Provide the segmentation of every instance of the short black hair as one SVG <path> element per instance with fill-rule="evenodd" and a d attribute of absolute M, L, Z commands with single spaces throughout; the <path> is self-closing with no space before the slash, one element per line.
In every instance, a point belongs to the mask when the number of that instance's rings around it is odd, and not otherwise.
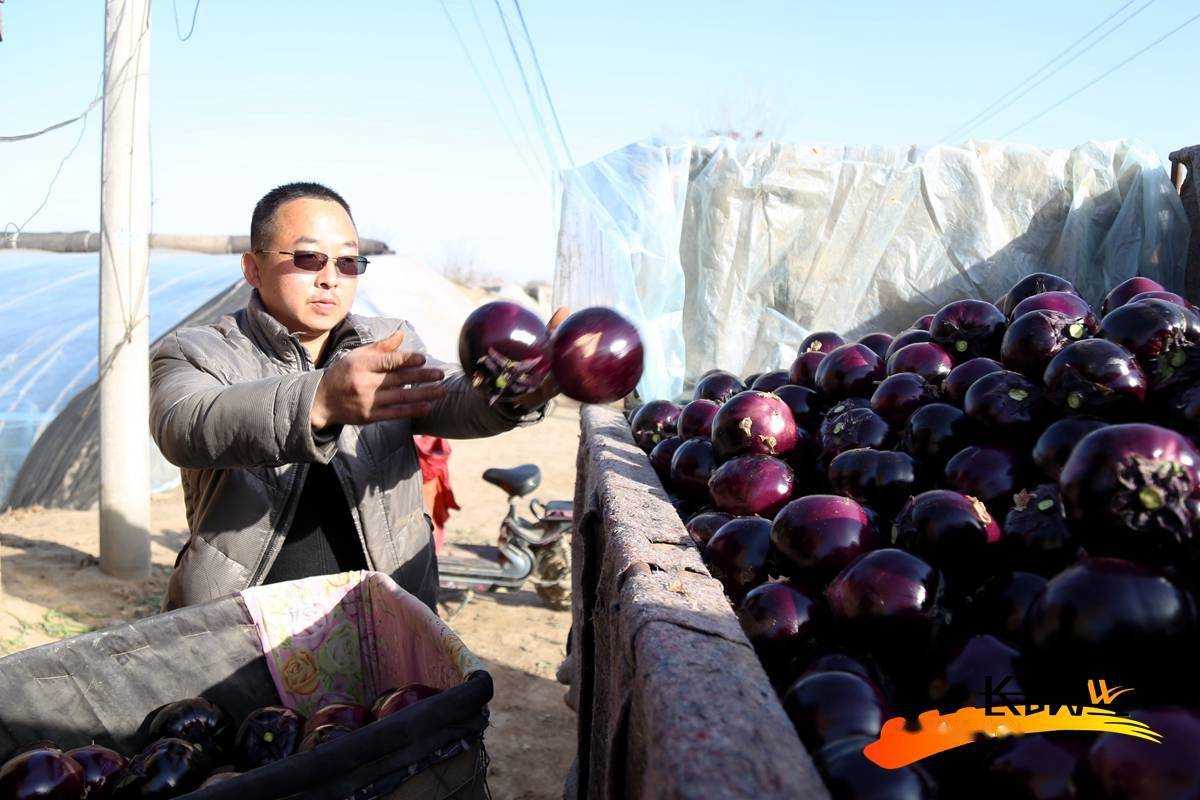
<path fill-rule="evenodd" d="M 305 198 L 321 199 L 336 202 L 353 218 L 348 204 L 343 197 L 331 189 L 321 184 L 313 182 L 292 182 L 272 189 L 258 201 L 253 211 L 250 234 L 251 242 L 251 249 L 262 249 L 268 247 L 273 234 L 274 216 L 279 207 L 288 201 Z"/>

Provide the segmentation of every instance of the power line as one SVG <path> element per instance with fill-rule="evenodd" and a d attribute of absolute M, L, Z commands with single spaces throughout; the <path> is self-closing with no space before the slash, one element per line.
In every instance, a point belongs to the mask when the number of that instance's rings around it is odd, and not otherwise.
<path fill-rule="evenodd" d="M 1019 91 L 1023 85 L 1045 70 L 1102 27 L 1135 1 L 1130 0 L 1040 68 L 977 116 L 943 138 L 943 141 L 967 134 L 980 125 L 992 119 L 1051 78 L 1126 24 L 1155 2 L 1155 0 L 1149 0 L 1096 39 L 1081 49 L 1040 79 L 1028 86 L 1016 96 L 1010 96 L 1015 92 Z"/>
<path fill-rule="evenodd" d="M 181 34 L 179 24 L 179 19 L 177 5 L 177 0 L 172 0 L 172 5 L 177 37 L 181 42 L 185 42 L 190 39 L 195 29 L 196 21 L 201 0 L 196 0 L 189 29 L 186 35 Z"/>
<path fill-rule="evenodd" d="M 523 149 L 519 146 L 508 125 L 501 113 L 478 68 L 445 2 L 440 2 L 441 7 L 460 46 L 479 84 L 493 111 L 499 120 L 506 135 L 526 167 L 532 172 L 537 172 L 527 159 Z"/>
<path fill-rule="evenodd" d="M 511 108 L 521 132 L 524 144 L 528 147 L 540 169 L 545 169 L 540 158 L 537 157 L 537 150 L 515 99 L 509 89 L 508 82 L 491 45 L 490 40 L 475 6 L 472 2 L 467 4 L 475 21 L 476 26 L 483 41 L 498 80 Z"/>
<path fill-rule="evenodd" d="M 555 169 L 561 169 L 559 158 L 555 152 L 545 128 L 545 123 L 538 107 L 510 30 L 506 17 L 500 4 L 499 0 L 494 0 L 495 6 L 500 17 L 505 33 L 508 42 L 519 72 L 526 95 L 529 101 L 536 129 Z"/>
<path fill-rule="evenodd" d="M 569 162 L 574 167 L 574 160 L 571 154 L 541 67 L 518 0 L 512 0 L 517 11 L 523 32 L 531 53 L 534 65 L 561 142 Z"/>
<path fill-rule="evenodd" d="M 1200 18 L 1200 14 L 1196 14 L 1179 25 L 1158 38 L 1090 81 L 1019 125 L 1004 133 L 1000 138 L 1005 138 L 1031 124 L 1126 65 L 1160 43 Z"/>
<path fill-rule="evenodd" d="M 61 160 L 47 187 L 46 193 L 39 205 L 21 225 L 11 222 L 5 223 L 4 234 L 8 239 L 10 227 L 14 229 L 18 237 L 29 224 L 44 208 L 48 202 L 55 184 L 66 163 L 79 147 L 84 137 L 87 127 L 85 118 L 76 141 L 72 147 Z"/>
<path fill-rule="evenodd" d="M 81 113 L 69 119 L 56 123 L 34 132 L 9 136 L 0 136 L 0 142 L 14 142 L 26 140 L 34 138 L 72 124 L 85 118 L 103 98 L 103 92 L 97 94 L 97 95 Z"/>
<path fill-rule="evenodd" d="M 57 168 L 48 185 L 44 196 L 40 204 L 29 216 L 24 222 L 19 225 L 11 221 L 6 223 L 3 230 L 3 239 L 11 239 L 10 228 L 15 230 L 15 234 L 19 236 L 48 203 L 54 187 L 66 163 L 76 151 L 82 142 L 87 129 L 87 115 L 95 105 L 94 101 L 77 119 L 82 119 L 83 124 L 80 128 L 79 134 L 74 144 L 60 161 Z"/>
<path fill-rule="evenodd" d="M 1040 67 L 987 107 L 970 119 L 939 139 L 943 142 L 947 141 L 970 129 L 972 125 L 986 114 L 1044 71 L 1107 23 L 1123 10 L 1133 4 L 1137 0 L 1128 0 L 1123 5 Z"/>

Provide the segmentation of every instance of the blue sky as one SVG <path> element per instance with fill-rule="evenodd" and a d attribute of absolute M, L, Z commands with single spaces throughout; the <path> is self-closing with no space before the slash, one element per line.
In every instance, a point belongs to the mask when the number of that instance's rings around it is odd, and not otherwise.
<path fill-rule="evenodd" d="M 363 235 L 385 239 L 398 252 L 417 255 L 436 267 L 448 258 L 471 259 L 482 269 L 515 280 L 552 276 L 556 211 L 542 146 L 493 0 L 411 0 L 341 3 L 202 0 L 193 36 L 180 42 L 170 0 L 154 4 L 151 57 L 154 229 L 160 232 L 243 234 L 256 198 L 277 183 L 303 178 L 325 181 L 348 197 Z M 605 2 L 527 0 L 521 5 L 573 156 L 580 164 L 641 138 L 694 136 L 719 125 L 762 126 L 776 140 L 820 143 L 932 143 L 966 122 L 1122 5 L 1125 0 L 997 3 Z M 104 3 L 99 0 L 10 0 L 3 5 L 6 40 L 0 44 L 0 136 L 26 132 L 78 114 L 96 93 L 102 61 Z M 1040 146 L 1069 147 L 1091 138 L 1139 138 L 1159 154 L 1200 141 L 1200 110 L 1194 95 L 1195 54 L 1200 37 L 1198 21 L 1010 138 Z M 1197 13 L 1190 0 L 1141 0 L 1125 7 L 1108 26 L 1138 12 L 1128 23 L 1001 113 L 968 132 L 975 138 L 994 140 Z M 22 223 L 40 204 L 59 163 L 81 134 L 78 125 L 23 143 L 0 143 L 0 222 Z M 97 110 L 29 231 L 97 229 L 100 141 Z M 505 121 L 493 111 L 446 19 L 449 12 Z M 529 68 L 513 0 L 500 0 Z M 195 0 L 176 0 L 180 25 L 186 33 Z"/>

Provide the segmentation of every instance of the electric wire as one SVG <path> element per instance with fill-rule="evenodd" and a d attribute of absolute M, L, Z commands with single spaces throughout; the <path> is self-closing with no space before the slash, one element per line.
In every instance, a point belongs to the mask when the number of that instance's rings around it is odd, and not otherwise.
<path fill-rule="evenodd" d="M 1000 138 L 1005 138 L 1035 122 L 1123 67 L 1154 47 L 1180 31 L 1200 18 L 1200 14 L 1196 14 L 1093 79 L 1018 125 L 1003 134 Z"/>
<path fill-rule="evenodd" d="M 969 133 L 1005 110 L 1037 88 L 1122 27 L 1155 2 L 1157 0 L 1149 0 L 1114 26 L 1031 85 L 1024 86 L 1105 25 L 1136 0 L 1130 0 L 1123 5 L 996 101 L 973 118 L 942 138 L 941 141 L 947 141 Z"/>

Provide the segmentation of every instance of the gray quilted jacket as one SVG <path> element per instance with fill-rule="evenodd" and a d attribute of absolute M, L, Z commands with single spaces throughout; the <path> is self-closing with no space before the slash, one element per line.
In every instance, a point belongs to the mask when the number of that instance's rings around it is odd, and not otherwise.
<path fill-rule="evenodd" d="M 437 592 L 437 565 L 429 524 L 422 507 L 421 474 L 412 435 L 425 434 L 454 438 L 483 437 L 540 420 L 542 410 L 524 413 L 501 403 L 491 407 L 462 374 L 430 358 L 429 365 L 446 369 L 446 393 L 430 414 L 416 419 L 331 427 L 315 437 L 310 422 L 311 407 L 321 374 L 297 339 L 266 311 L 256 290 L 245 308 L 211 325 L 180 329 L 158 344 L 151 356 L 151 434 L 166 459 L 181 468 L 190 537 L 171 576 L 165 602 L 168 609 L 205 601 L 261 583 L 268 573 L 292 521 L 310 463 L 331 463 L 344 491 L 369 568 L 391 574 L 398 583 L 432 606 Z M 404 349 L 425 352 L 422 342 L 406 321 L 350 315 L 330 333 L 326 365 L 355 348 L 405 328 Z"/>

